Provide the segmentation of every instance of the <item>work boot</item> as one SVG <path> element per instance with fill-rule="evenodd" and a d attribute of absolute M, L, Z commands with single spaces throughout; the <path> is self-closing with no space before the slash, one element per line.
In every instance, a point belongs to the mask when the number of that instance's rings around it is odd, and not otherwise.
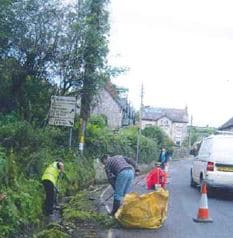
<path fill-rule="evenodd" d="M 114 199 L 113 203 L 113 207 L 111 212 L 110 215 L 114 216 L 114 215 L 117 211 L 121 204 L 120 200 L 118 200 Z"/>

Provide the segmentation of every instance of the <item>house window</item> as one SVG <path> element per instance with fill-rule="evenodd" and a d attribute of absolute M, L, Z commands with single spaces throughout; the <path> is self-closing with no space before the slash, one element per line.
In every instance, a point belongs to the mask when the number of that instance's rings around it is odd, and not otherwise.
<path fill-rule="evenodd" d="M 144 126 L 148 127 L 152 126 L 152 124 L 147 124 Z"/>
<path fill-rule="evenodd" d="M 178 129 L 179 128 L 183 128 L 183 124 L 176 124 L 176 128 Z"/>
<path fill-rule="evenodd" d="M 160 120 L 159 125 L 162 127 L 166 127 L 164 128 L 169 127 L 169 121 L 166 119 L 162 120 Z"/>
<path fill-rule="evenodd" d="M 182 133 L 182 128 L 176 128 L 176 134 L 179 135 L 177 134 L 181 135 Z"/>

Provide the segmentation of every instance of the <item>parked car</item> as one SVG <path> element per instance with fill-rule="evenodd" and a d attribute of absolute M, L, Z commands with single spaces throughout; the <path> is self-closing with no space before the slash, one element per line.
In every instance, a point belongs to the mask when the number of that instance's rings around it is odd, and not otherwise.
<path fill-rule="evenodd" d="M 193 163 L 191 169 L 191 186 L 193 187 L 200 186 L 204 180 L 206 182 L 208 190 L 213 189 L 229 189 L 233 191 L 233 135 L 220 134 L 218 135 L 212 135 L 207 137 L 202 140 L 198 153 L 194 158 Z"/>

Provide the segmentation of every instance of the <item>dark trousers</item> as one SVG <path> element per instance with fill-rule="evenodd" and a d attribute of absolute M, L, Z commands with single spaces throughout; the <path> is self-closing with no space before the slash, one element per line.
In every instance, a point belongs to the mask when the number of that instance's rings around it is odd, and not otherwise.
<path fill-rule="evenodd" d="M 44 210 L 45 208 L 45 214 L 48 215 L 53 213 L 53 207 L 55 199 L 55 195 L 54 186 L 52 182 L 48 180 L 44 180 L 43 183 L 43 184 L 45 191 L 46 195 L 45 204 Z"/>

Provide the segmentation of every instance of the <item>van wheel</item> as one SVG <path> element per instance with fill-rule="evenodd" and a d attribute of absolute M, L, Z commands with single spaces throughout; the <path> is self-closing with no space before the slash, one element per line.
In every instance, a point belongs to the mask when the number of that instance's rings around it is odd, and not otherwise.
<path fill-rule="evenodd" d="M 201 192 L 203 181 L 203 177 L 201 173 L 199 183 L 198 189 L 200 193 Z"/>
<path fill-rule="evenodd" d="M 207 188 L 206 186 L 207 190 L 207 193 L 208 197 L 214 197 L 215 196 L 215 192 L 213 188 L 207 185 L 206 184 Z M 200 186 L 198 188 L 201 194 L 202 183 L 203 185 L 203 178 L 201 174 L 200 179 Z"/>
<path fill-rule="evenodd" d="M 191 169 L 190 176 L 190 186 L 194 188 L 195 186 L 196 188 L 196 184 L 193 179 L 192 175 L 192 171 Z"/>

